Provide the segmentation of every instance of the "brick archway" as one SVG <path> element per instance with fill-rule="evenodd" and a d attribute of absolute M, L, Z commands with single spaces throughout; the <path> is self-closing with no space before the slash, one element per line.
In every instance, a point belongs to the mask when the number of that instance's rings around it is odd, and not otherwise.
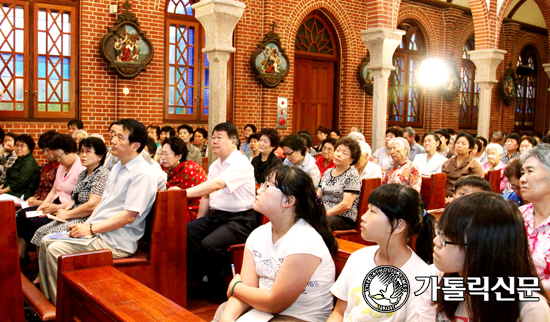
<path fill-rule="evenodd" d="M 435 28 L 427 15 L 424 11 L 420 11 L 416 8 L 408 4 L 403 4 L 401 8 L 398 16 L 397 23 L 393 28 L 394 28 L 402 22 L 407 19 L 416 21 L 421 30 L 426 40 L 427 53 L 432 54 L 435 48 L 440 48 L 440 44 L 438 44 L 436 38 L 435 39 L 436 32 Z"/>

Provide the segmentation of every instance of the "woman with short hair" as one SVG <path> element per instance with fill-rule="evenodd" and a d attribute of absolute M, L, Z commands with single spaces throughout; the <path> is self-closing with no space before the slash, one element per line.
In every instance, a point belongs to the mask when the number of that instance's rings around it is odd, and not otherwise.
<path fill-rule="evenodd" d="M 426 153 L 416 155 L 414 160 L 414 164 L 419 168 L 421 175 L 430 176 L 431 174 L 440 173 L 442 170 L 443 163 L 448 159 L 437 152 L 438 149 L 441 143 L 439 136 L 436 133 L 430 132 L 424 134 L 423 140 L 424 148 Z"/>
<path fill-rule="evenodd" d="M 254 158 L 260 154 L 259 149 L 259 135 L 254 133 L 248 136 L 247 140 L 248 146 L 248 150 L 245 154 L 249 160 L 250 162 Z"/>
<path fill-rule="evenodd" d="M 27 203 L 31 206 L 37 206 L 41 205 L 46 198 L 48 194 L 52 188 L 55 181 L 56 177 L 57 170 L 59 166 L 59 162 L 57 162 L 51 154 L 48 145 L 51 140 L 57 133 L 55 130 L 49 130 L 41 135 L 38 142 L 38 145 L 42 150 L 48 161 L 41 164 L 39 185 L 34 195 L 28 198 L 25 197 Z"/>
<path fill-rule="evenodd" d="M 193 139 L 193 131 L 192 127 L 187 124 L 181 124 L 177 129 L 178 135 L 183 141 L 186 145 L 188 153 L 186 159 L 188 161 L 193 161 L 202 166 L 202 154 L 200 150 L 192 143 Z M 160 156 L 158 158 L 160 161 Z M 161 148 L 162 151 L 162 145 Z"/>
<path fill-rule="evenodd" d="M 321 144 L 321 155 L 316 158 L 316 164 L 320 171 L 321 175 L 323 175 L 327 169 L 334 168 L 335 166 L 334 161 L 333 163 L 336 142 L 338 142 L 332 138 L 326 138 Z"/>
<path fill-rule="evenodd" d="M 11 167 L 7 169 L 5 181 L 0 188 L 0 201 L 5 200 L 13 200 L 16 204 L 20 204 L 21 197 L 34 195 L 35 192 L 38 187 L 40 178 L 40 168 L 32 155 L 35 145 L 34 141 L 30 135 L 22 134 L 15 139 L 15 151 L 17 158 Z"/>
<path fill-rule="evenodd" d="M 382 184 L 393 183 L 398 183 L 406 185 L 420 192 L 422 181 L 420 171 L 417 166 L 408 159 L 409 147 L 407 140 L 401 137 L 397 137 L 391 139 L 388 143 L 390 155 L 393 161 L 393 166 L 386 172 L 384 177 L 382 180 Z"/>
<path fill-rule="evenodd" d="M 277 130 L 270 128 L 264 128 L 259 133 L 259 145 L 258 149 L 261 154 L 252 159 L 251 163 L 254 168 L 255 183 L 263 183 L 271 169 L 283 163 L 280 158 L 275 153 L 275 151 L 279 145 L 280 139 Z"/>
<path fill-rule="evenodd" d="M 335 168 L 328 169 L 324 174 L 321 179 L 317 194 L 322 199 L 327 211 L 328 221 L 332 230 L 343 230 L 354 229 L 358 212 L 357 208 L 361 189 L 361 183 L 358 172 L 352 166 L 360 159 L 361 151 L 359 145 L 356 140 L 346 137 L 337 141 L 335 146 L 334 159 Z"/>
<path fill-rule="evenodd" d="M 208 132 L 206 129 L 202 128 L 196 128 L 194 132 L 193 133 L 193 144 L 200 150 L 202 157 L 207 157 L 208 155 Z"/>
<path fill-rule="evenodd" d="M 480 163 L 471 155 L 471 151 L 475 143 L 473 136 L 466 132 L 460 132 L 457 136 L 455 144 L 455 151 L 456 155 L 448 159 L 442 166 L 442 172 L 447 174 L 446 193 L 446 197 L 453 197 L 455 192 L 455 183 L 460 177 L 473 174 L 484 177 L 484 172 Z"/>
<path fill-rule="evenodd" d="M 284 138 L 281 144 L 284 154 L 286 158 L 283 162 L 283 164 L 299 168 L 303 170 L 310 175 L 316 188 L 318 187 L 321 176 L 319 169 L 315 163 L 315 159 L 308 153 L 306 145 L 300 136 L 295 134 L 290 134 Z"/>
<path fill-rule="evenodd" d="M 390 169 L 393 165 L 393 161 L 389 151 L 389 144 L 390 140 L 396 137 L 403 137 L 403 131 L 400 127 L 396 126 L 392 126 L 386 130 L 385 135 L 385 146 L 376 150 L 373 155 L 373 162 L 381 167 L 382 172 L 384 173 Z"/>
<path fill-rule="evenodd" d="M 168 180 L 166 186 L 167 189 L 175 187 L 181 189 L 187 189 L 206 181 L 207 175 L 202 166 L 193 161 L 186 161 L 187 151 L 185 142 L 178 136 L 174 136 L 164 140 L 160 161 L 161 165 L 169 170 L 168 173 Z M 188 212 L 187 222 L 196 219 L 200 202 L 200 198 L 188 198 L 187 200 Z"/>

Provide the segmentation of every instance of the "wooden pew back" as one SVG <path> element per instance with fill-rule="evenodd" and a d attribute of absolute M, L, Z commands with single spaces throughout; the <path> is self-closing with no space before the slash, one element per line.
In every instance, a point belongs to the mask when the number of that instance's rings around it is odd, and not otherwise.
<path fill-rule="evenodd" d="M 24 303 L 21 282 L 19 259 L 17 240 L 17 233 L 15 217 L 15 209 L 13 201 L 2 201 L 0 204 L 0 215 L 2 222 L 2 233 L 0 233 L 0 254 L 2 254 L 2 259 L 0 262 L 0 284 L 2 288 L 0 292 L 0 321 L 25 322 L 24 311 Z"/>
<path fill-rule="evenodd" d="M 437 173 L 432 175 L 429 177 L 422 177 L 422 183 L 420 192 L 423 200 L 426 205 L 426 210 L 439 209 L 445 207 L 446 185 L 447 175 L 444 173 Z"/>
<path fill-rule="evenodd" d="M 158 192 L 152 212 L 148 215 L 145 234 L 138 244 L 138 251 L 131 257 L 113 260 L 114 267 L 173 301 L 181 306 L 186 307 L 186 269 L 187 258 L 186 254 L 187 242 L 186 234 L 187 220 L 187 199 L 185 190 L 171 190 Z"/>
<path fill-rule="evenodd" d="M 62 255 L 59 259 L 58 290 L 58 322 L 79 321 L 180 321 L 203 322 L 203 320 L 183 308 L 112 267 L 112 255 L 109 249 L 89 252 Z"/>
<path fill-rule="evenodd" d="M 361 216 L 367 212 L 368 208 L 368 199 L 371 193 L 377 188 L 381 185 L 381 178 L 373 178 L 369 179 L 362 179 L 361 191 L 359 195 L 358 212 L 356 220 L 356 225 L 355 229 L 349 230 L 338 231 L 334 231 L 335 237 L 345 240 L 351 241 L 362 244 L 367 245 L 372 245 L 373 243 L 368 242 L 362 239 L 360 234 L 361 228 L 360 226 L 361 222 Z"/>
<path fill-rule="evenodd" d="M 492 191 L 498 194 L 500 193 L 500 183 L 502 178 L 501 175 L 502 174 L 501 170 L 493 170 L 488 172 L 487 172 L 484 177 L 489 183 L 492 187 Z"/>

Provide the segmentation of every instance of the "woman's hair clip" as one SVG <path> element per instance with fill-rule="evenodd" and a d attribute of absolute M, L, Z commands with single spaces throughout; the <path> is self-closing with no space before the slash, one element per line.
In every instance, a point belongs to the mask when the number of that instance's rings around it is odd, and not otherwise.
<path fill-rule="evenodd" d="M 321 198 L 317 195 L 316 195 L 314 199 L 314 201 L 315 205 L 319 206 L 323 204 L 323 202 Z"/>
<path fill-rule="evenodd" d="M 427 213 L 427 212 L 424 208 L 423 211 L 422 217 L 425 217 Z"/>

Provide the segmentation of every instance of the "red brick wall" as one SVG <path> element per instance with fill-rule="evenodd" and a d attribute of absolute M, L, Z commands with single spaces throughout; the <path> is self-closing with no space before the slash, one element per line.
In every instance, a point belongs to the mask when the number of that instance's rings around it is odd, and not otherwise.
<path fill-rule="evenodd" d="M 254 123 L 259 127 L 274 127 L 276 123 L 276 105 L 278 96 L 287 97 L 291 108 L 293 103 L 294 51 L 294 38 L 297 30 L 304 18 L 314 10 L 321 10 L 332 22 L 340 43 L 341 60 L 339 92 L 340 113 L 337 117 L 340 130 L 346 133 L 350 125 L 360 125 L 370 140 L 372 108 L 372 98 L 360 88 L 356 78 L 357 68 L 367 51 L 361 40 L 360 33 L 368 25 L 372 27 L 394 25 L 406 19 L 415 20 L 421 27 L 427 39 L 428 57 L 439 57 L 448 60 L 450 53 L 460 69 L 463 43 L 474 32 L 474 23 L 471 17 L 455 9 L 440 9 L 406 0 L 399 2 L 388 1 L 386 18 L 376 17 L 372 2 L 357 0 L 243 0 L 247 7 L 236 29 L 234 43 L 237 50 L 234 63 L 234 73 L 233 120 L 241 132 L 245 123 Z M 108 5 L 88 0 L 81 0 L 80 83 L 80 116 L 88 132 L 107 134 L 107 127 L 113 120 L 128 117 L 137 119 L 144 123 L 162 124 L 163 119 L 164 81 L 164 1 L 133 1 L 132 9 L 155 49 L 153 60 L 145 72 L 130 81 L 117 78 L 113 72 L 108 71 L 98 52 L 98 42 L 117 18 L 108 13 Z M 269 26 L 274 20 L 277 26 L 276 32 L 280 35 L 282 43 L 290 60 L 290 71 L 284 82 L 274 89 L 263 88 L 255 79 L 249 64 L 249 58 L 265 34 L 271 30 Z M 523 45 L 533 44 L 539 52 L 539 65 L 548 62 L 548 38 L 538 34 L 504 27 L 500 37 L 496 37 L 500 48 L 508 51 L 504 62 L 499 66 L 497 79 L 501 78 L 510 61 L 514 62 Z M 426 102 L 432 106 L 432 130 L 442 127 L 458 129 L 458 97 L 452 102 L 444 101 L 439 94 L 427 93 Z M 550 82 L 540 65 L 539 67 L 536 130 L 547 131 L 550 112 L 546 90 Z M 490 131 L 501 129 L 507 131 L 513 130 L 514 108 L 503 105 L 494 87 Z M 40 133 L 48 129 L 65 130 L 65 122 L 12 122 L 0 119 L 0 126 L 8 131 L 31 133 L 37 140 Z M 416 130 L 421 134 L 429 129 L 429 109 L 425 108 L 424 127 Z M 293 111 L 290 107 L 288 127 L 281 134 L 295 132 L 292 121 Z M 130 92 L 127 96 L 121 92 L 126 86 Z M 491 42 L 484 37 L 475 43 Z M 397 16 L 390 17 L 390 12 L 398 12 Z M 397 4 L 400 10 L 393 10 Z"/>

